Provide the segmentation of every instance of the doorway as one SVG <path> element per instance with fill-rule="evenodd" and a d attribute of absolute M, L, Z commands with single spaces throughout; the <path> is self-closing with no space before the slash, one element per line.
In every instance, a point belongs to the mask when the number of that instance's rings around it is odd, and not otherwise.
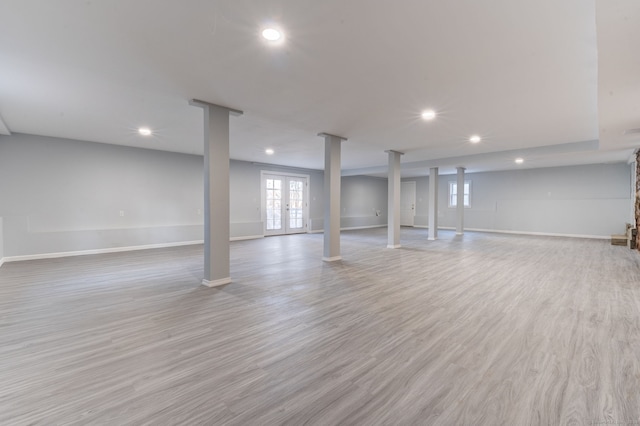
<path fill-rule="evenodd" d="M 286 174 L 274 172 L 262 171 L 262 197 L 264 236 L 303 233 L 307 232 L 309 211 L 308 204 L 308 187 L 309 175 Z"/>
<path fill-rule="evenodd" d="M 416 199 L 416 181 L 403 181 L 401 184 L 401 218 L 400 222 L 401 226 L 414 226 L 415 209 Z"/>

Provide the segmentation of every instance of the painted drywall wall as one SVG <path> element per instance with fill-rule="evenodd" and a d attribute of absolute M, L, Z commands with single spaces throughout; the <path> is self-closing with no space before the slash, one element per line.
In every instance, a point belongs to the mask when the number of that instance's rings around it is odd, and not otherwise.
<path fill-rule="evenodd" d="M 4 216 L 4 257 L 170 243 L 198 240 L 203 239 L 202 212 L 203 206 L 202 157 L 190 155 L 28 135 L 0 136 L 0 216 Z"/>
<path fill-rule="evenodd" d="M 0 216 L 4 216 L 5 256 L 12 257 L 177 243 L 203 240 L 203 157 L 198 156 L 22 134 L 0 137 Z M 323 172 L 235 161 L 230 162 L 230 189 L 231 239 L 264 235 L 261 214 L 260 174 L 262 170 L 310 175 L 310 217 L 322 220 Z"/>
<path fill-rule="evenodd" d="M 471 207 L 465 210 L 465 228 L 532 233 L 604 237 L 623 232 L 628 221 L 631 200 L 630 177 L 631 169 L 628 164 L 606 164 L 466 174 L 465 180 L 471 180 Z M 438 218 L 440 227 L 455 227 L 456 215 L 455 208 L 449 208 L 447 202 L 449 182 L 456 179 L 455 175 L 439 176 Z M 428 226 L 428 176 L 414 179 L 402 179 L 416 181 L 416 226 Z"/>
<path fill-rule="evenodd" d="M 388 202 L 387 198 L 388 188 L 387 179 L 374 177 L 362 176 L 350 176 L 341 178 L 341 228 L 354 228 L 374 226 L 381 226 L 387 224 L 387 212 Z"/>

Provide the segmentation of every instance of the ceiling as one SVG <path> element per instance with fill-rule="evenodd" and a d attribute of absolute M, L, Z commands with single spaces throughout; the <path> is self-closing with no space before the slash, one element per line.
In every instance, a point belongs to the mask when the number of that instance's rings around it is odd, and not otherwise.
<path fill-rule="evenodd" d="M 626 161 L 640 142 L 640 133 L 623 133 L 640 125 L 640 6 L 636 0 L 495 0 L 491 1 L 361 0 L 230 0 L 222 1 L 92 0 L 2 0 L 0 8 L 0 133 L 17 132 L 187 153 L 202 154 L 202 110 L 187 103 L 194 98 L 244 111 L 244 116 L 231 118 L 231 158 L 315 169 L 323 168 L 323 140 L 316 135 L 325 132 L 348 138 L 343 144 L 342 167 L 345 174 L 386 175 L 387 150 L 403 151 L 403 176 L 428 174 L 428 167 L 439 166 L 444 174 L 461 165 L 473 171 Z M 274 44 L 260 38 L 261 29 L 274 25 L 283 30 L 285 41 Z M 435 121 L 422 120 L 421 111 L 430 108 L 438 112 Z M 150 138 L 138 135 L 138 127 L 148 126 L 155 132 Z M 467 141 L 473 133 L 483 137 L 478 145 Z M 513 160 L 520 155 L 526 162 L 519 167 Z M 274 148 L 274 156 L 266 156 L 264 148 Z"/>

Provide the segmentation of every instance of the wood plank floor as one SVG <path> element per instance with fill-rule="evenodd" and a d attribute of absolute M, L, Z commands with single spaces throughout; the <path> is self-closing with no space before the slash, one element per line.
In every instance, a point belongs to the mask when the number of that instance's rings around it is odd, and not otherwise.
<path fill-rule="evenodd" d="M 402 229 L 402 249 L 386 250 L 386 229 L 342 233 L 342 263 L 322 263 L 322 235 L 298 235 L 232 243 L 232 284 L 214 290 L 198 285 L 202 275 L 202 246 L 195 246 L 5 264 L 0 270 L 0 425 L 48 424 L 369 425 L 537 425 L 634 423 L 640 421 L 640 256 L 627 248 L 609 245 L 608 241 L 470 233 L 460 236 L 441 231 L 439 241 L 426 241 L 426 230 Z"/>

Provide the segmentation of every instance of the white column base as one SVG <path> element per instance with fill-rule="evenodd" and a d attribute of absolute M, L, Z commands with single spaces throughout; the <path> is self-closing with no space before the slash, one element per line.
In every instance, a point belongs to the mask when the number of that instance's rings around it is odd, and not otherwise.
<path fill-rule="evenodd" d="M 323 257 L 322 260 L 326 262 L 331 262 L 343 260 L 341 256 L 336 256 L 334 257 Z"/>
<path fill-rule="evenodd" d="M 461 232 L 456 232 L 456 235 L 462 235 L 465 233 Z"/>
<path fill-rule="evenodd" d="M 224 278 L 216 280 L 211 281 L 204 279 L 202 281 L 202 285 L 206 286 L 207 287 L 215 287 L 220 286 L 231 283 L 231 277 L 226 277 L 228 278 Z"/>
<path fill-rule="evenodd" d="M 434 238 L 429 237 L 428 240 L 430 241 L 434 241 L 438 239 L 434 237 Z"/>
<path fill-rule="evenodd" d="M 390 249 L 396 249 L 401 247 L 401 245 L 399 244 L 397 245 L 387 245 L 387 248 Z"/>

